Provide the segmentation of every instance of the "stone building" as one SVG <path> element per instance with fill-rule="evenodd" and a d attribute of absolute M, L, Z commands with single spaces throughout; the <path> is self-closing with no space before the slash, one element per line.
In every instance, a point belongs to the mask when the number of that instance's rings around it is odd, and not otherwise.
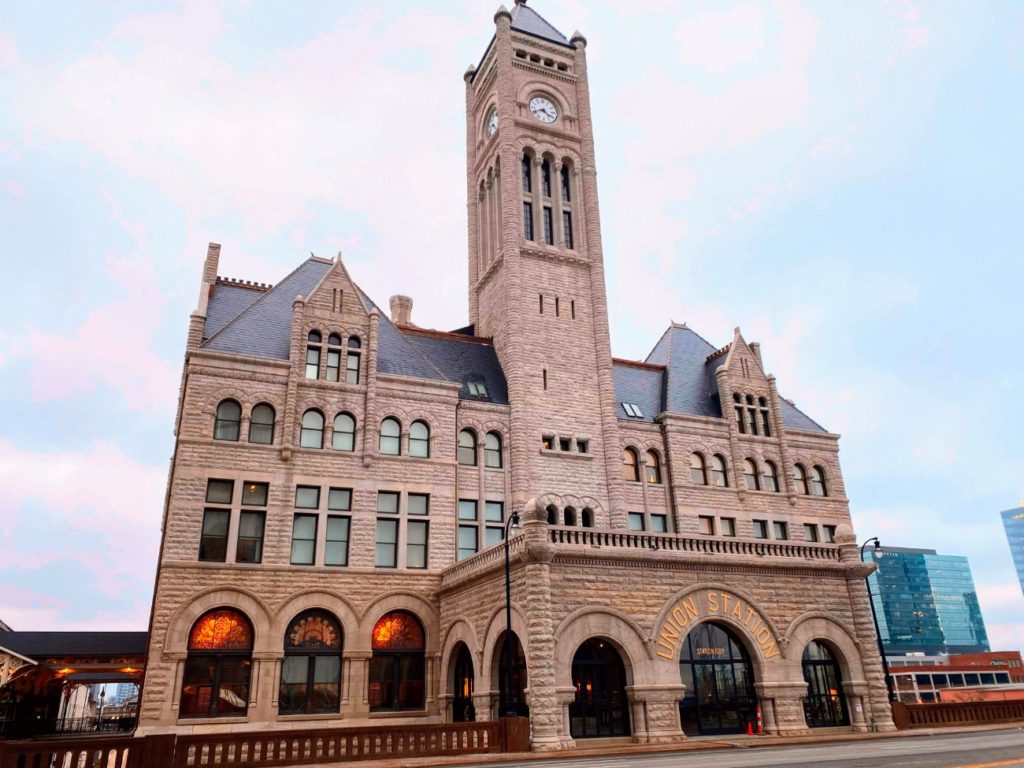
<path fill-rule="evenodd" d="M 342 261 L 310 258 L 274 286 L 217 277 L 219 246 L 210 245 L 188 337 L 141 715 L 142 733 L 299 728 L 492 718 L 511 710 L 529 716 L 534 749 L 563 749 L 591 736 L 628 736 L 639 742 L 668 741 L 699 733 L 746 733 L 761 718 L 770 733 L 796 734 L 819 725 L 892 729 L 864 580 L 872 566 L 858 560 L 838 458 L 838 439 L 780 396 L 759 349 L 736 332 L 718 349 L 685 325 L 670 325 L 644 362 L 613 359 L 610 344 L 585 39 L 579 32 L 567 39 L 522 0 L 495 13 L 495 32 L 480 62 L 466 72 L 469 326 L 449 333 L 416 327 L 409 297 L 395 296 L 387 314 L 357 287 Z M 512 628 L 505 665 L 504 536 L 510 527 Z"/>

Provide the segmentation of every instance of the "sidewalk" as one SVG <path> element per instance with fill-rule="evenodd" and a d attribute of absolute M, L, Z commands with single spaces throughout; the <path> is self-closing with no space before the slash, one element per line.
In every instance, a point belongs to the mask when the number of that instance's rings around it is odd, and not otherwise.
<path fill-rule="evenodd" d="M 693 737 L 683 742 L 670 744 L 634 744 L 626 739 L 607 739 L 582 741 L 585 746 L 565 751 L 465 755 L 444 757 L 403 758 L 361 761 L 354 763 L 365 768 L 442 768 L 446 766 L 460 766 L 486 764 L 500 765 L 504 763 L 565 760 L 647 754 L 680 753 L 697 751 L 791 746 L 820 743 L 831 743 L 898 738 L 911 738 L 1024 728 L 1022 723 L 998 724 L 898 731 L 886 733 L 862 733 L 846 732 L 800 736 L 741 736 L 724 738 L 706 737 Z M 353 763 L 327 763 L 311 766 L 307 768 L 335 768 Z"/>

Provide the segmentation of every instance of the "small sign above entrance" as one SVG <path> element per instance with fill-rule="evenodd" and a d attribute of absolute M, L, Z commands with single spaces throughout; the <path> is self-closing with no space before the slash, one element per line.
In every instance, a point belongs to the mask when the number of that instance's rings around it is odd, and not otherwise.
<path fill-rule="evenodd" d="M 761 613 L 735 594 L 719 590 L 710 590 L 697 593 L 682 600 L 669 612 L 658 636 L 656 652 L 659 657 L 667 659 L 678 659 L 678 644 L 701 619 L 712 617 L 728 617 L 745 628 L 761 650 L 766 659 L 780 656 L 777 640 Z M 725 653 L 723 648 L 696 648 L 697 655 L 712 658 Z"/>

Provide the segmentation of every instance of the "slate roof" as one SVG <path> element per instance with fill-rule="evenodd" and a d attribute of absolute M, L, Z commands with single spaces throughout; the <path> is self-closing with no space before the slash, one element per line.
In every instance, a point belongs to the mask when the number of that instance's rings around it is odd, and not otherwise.
<path fill-rule="evenodd" d="M 523 2 L 516 2 L 511 12 L 512 22 L 510 27 L 514 30 L 566 46 L 571 48 L 571 44 L 565 36 L 539 14 Z"/>
<path fill-rule="evenodd" d="M 263 290 L 224 283 L 216 283 L 213 287 L 209 299 L 203 337 L 204 341 L 215 335 L 224 328 L 227 324 L 255 302 L 264 294 Z"/>
<path fill-rule="evenodd" d="M 412 331 L 402 331 L 405 338 L 412 344 L 440 370 L 448 380 L 462 383 L 459 396 L 464 399 L 478 399 L 469 394 L 468 382 L 483 382 L 488 394 L 488 401 L 504 405 L 509 404 L 507 383 L 492 344 L 460 338 L 453 334 L 431 334 Z"/>
<path fill-rule="evenodd" d="M 0 636 L 0 646 L 28 658 L 37 659 L 56 656 L 126 656 L 145 655 L 148 647 L 148 632 L 32 632 L 10 631 Z"/>
<path fill-rule="evenodd" d="M 280 282 L 241 312 L 204 343 L 205 348 L 224 352 L 287 360 L 289 356 L 292 305 L 297 295 L 308 297 L 317 284 L 324 278 L 332 263 L 311 257 Z"/>
<path fill-rule="evenodd" d="M 613 362 L 613 377 L 615 386 L 617 414 L 619 418 L 635 420 L 626 413 L 622 405 L 623 402 L 635 404 L 639 407 L 643 415 L 643 421 L 653 423 L 654 417 L 665 410 L 662 397 L 663 389 L 664 369 L 645 368 L 622 362 Z"/>
<path fill-rule="evenodd" d="M 10 632 L 12 629 L 1 620 L 0 621 L 0 632 Z"/>

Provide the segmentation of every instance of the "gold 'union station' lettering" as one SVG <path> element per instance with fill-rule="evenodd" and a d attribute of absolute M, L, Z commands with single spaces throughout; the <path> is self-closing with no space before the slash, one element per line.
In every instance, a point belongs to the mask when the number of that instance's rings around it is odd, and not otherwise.
<path fill-rule="evenodd" d="M 768 625 L 758 611 L 737 596 L 723 591 L 708 591 L 682 600 L 670 612 L 660 630 L 656 652 L 659 657 L 670 659 L 678 659 L 678 646 L 699 619 L 717 616 L 727 616 L 746 629 L 749 635 L 761 649 L 765 660 L 779 656 L 778 645 Z"/>

